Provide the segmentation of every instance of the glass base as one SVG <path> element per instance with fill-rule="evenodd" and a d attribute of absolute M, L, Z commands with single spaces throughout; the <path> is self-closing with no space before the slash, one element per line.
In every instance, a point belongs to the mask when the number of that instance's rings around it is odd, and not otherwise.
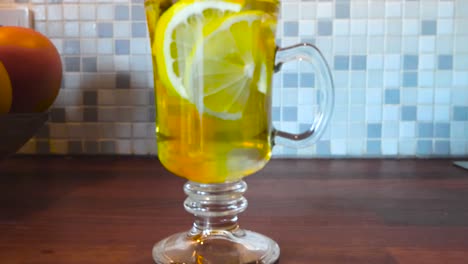
<path fill-rule="evenodd" d="M 159 264 L 272 264 L 278 262 L 280 251 L 277 243 L 265 236 L 251 231 L 241 230 L 239 229 L 233 232 L 229 231 L 214 231 L 209 234 L 200 236 L 191 236 L 190 232 L 186 233 L 179 233 L 171 236 L 161 241 L 154 246 L 153 251 L 153 257 L 155 262 Z"/>
<path fill-rule="evenodd" d="M 247 209 L 247 200 L 243 197 L 248 185 L 243 181 L 218 184 L 204 184 L 189 182 L 184 185 L 184 191 L 188 196 L 184 203 L 185 209 L 196 217 L 192 228 L 189 232 L 175 234 L 157 243 L 153 249 L 153 260 L 159 264 L 270 264 L 277 263 L 280 253 L 278 244 L 266 236 L 239 228 L 237 215 Z"/>

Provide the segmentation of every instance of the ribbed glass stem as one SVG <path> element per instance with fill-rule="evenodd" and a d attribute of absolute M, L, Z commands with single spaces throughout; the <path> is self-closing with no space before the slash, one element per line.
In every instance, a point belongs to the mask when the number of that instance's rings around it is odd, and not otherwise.
<path fill-rule="evenodd" d="M 202 184 L 194 182 L 187 182 L 184 186 L 184 191 L 188 196 L 183 205 L 187 211 L 195 216 L 194 224 L 191 233 L 192 235 L 203 234 L 209 234 L 215 232 L 226 231 L 235 232 L 238 227 L 238 219 L 237 215 L 242 212 L 247 208 L 247 201 L 243 196 L 247 188 L 247 184 L 243 181 L 218 184 Z"/>

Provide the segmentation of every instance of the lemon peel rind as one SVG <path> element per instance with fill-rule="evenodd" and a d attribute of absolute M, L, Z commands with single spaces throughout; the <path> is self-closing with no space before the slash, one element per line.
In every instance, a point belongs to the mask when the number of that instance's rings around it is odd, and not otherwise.
<path fill-rule="evenodd" d="M 196 14 L 202 14 L 203 11 L 209 9 L 216 9 L 224 12 L 228 11 L 235 12 L 241 11 L 242 5 L 238 3 L 233 3 L 218 1 L 205 1 L 201 2 L 196 1 L 192 2 L 180 2 L 175 4 L 161 16 L 160 21 L 156 28 L 156 36 L 164 36 L 162 42 L 162 48 L 160 45 L 162 41 L 155 39 L 153 49 L 159 53 L 159 56 L 156 56 L 157 66 L 160 79 L 167 88 L 171 87 L 183 98 L 192 101 L 184 84 L 183 78 L 176 75 L 173 71 L 168 69 L 172 69 L 172 65 L 175 60 L 177 60 L 170 55 L 170 48 L 172 40 L 172 34 L 176 27 L 182 23 L 186 23 L 187 18 Z M 203 38 L 203 33 L 199 36 L 195 36 L 195 41 L 194 46 L 198 42 L 200 38 Z M 162 31 L 164 33 L 158 33 Z"/>

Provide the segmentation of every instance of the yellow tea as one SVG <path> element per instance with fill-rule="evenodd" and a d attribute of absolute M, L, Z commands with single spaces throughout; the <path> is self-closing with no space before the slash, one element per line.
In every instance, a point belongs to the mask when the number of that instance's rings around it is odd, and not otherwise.
<path fill-rule="evenodd" d="M 274 67 L 275 47 L 275 34 L 277 17 L 278 1 L 240 0 L 221 1 L 185 0 L 176 2 L 159 0 L 145 2 L 151 45 L 155 81 L 156 131 L 159 159 L 166 168 L 176 175 L 201 183 L 216 183 L 236 181 L 261 169 L 271 157 L 271 81 Z"/>

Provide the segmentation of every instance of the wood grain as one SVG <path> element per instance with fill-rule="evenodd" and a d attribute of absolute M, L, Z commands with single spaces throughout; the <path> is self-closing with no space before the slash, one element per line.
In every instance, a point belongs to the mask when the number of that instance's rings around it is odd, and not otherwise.
<path fill-rule="evenodd" d="M 453 264 L 468 263 L 468 171 L 453 166 L 450 160 L 272 160 L 261 172 L 246 179 L 249 189 L 246 195 L 250 207 L 241 216 L 241 227 L 263 233 L 275 239 L 281 246 L 281 264 L 335 263 L 418 264 L 448 263 Z M 188 229 L 191 224 L 191 216 L 183 210 L 182 203 L 185 197 L 182 190 L 185 180 L 172 175 L 164 169 L 156 158 L 140 157 L 35 157 L 13 157 L 0 163 L 0 262 L 9 264 L 128 263 L 151 263 L 151 249 L 154 243 L 170 234 Z"/>

